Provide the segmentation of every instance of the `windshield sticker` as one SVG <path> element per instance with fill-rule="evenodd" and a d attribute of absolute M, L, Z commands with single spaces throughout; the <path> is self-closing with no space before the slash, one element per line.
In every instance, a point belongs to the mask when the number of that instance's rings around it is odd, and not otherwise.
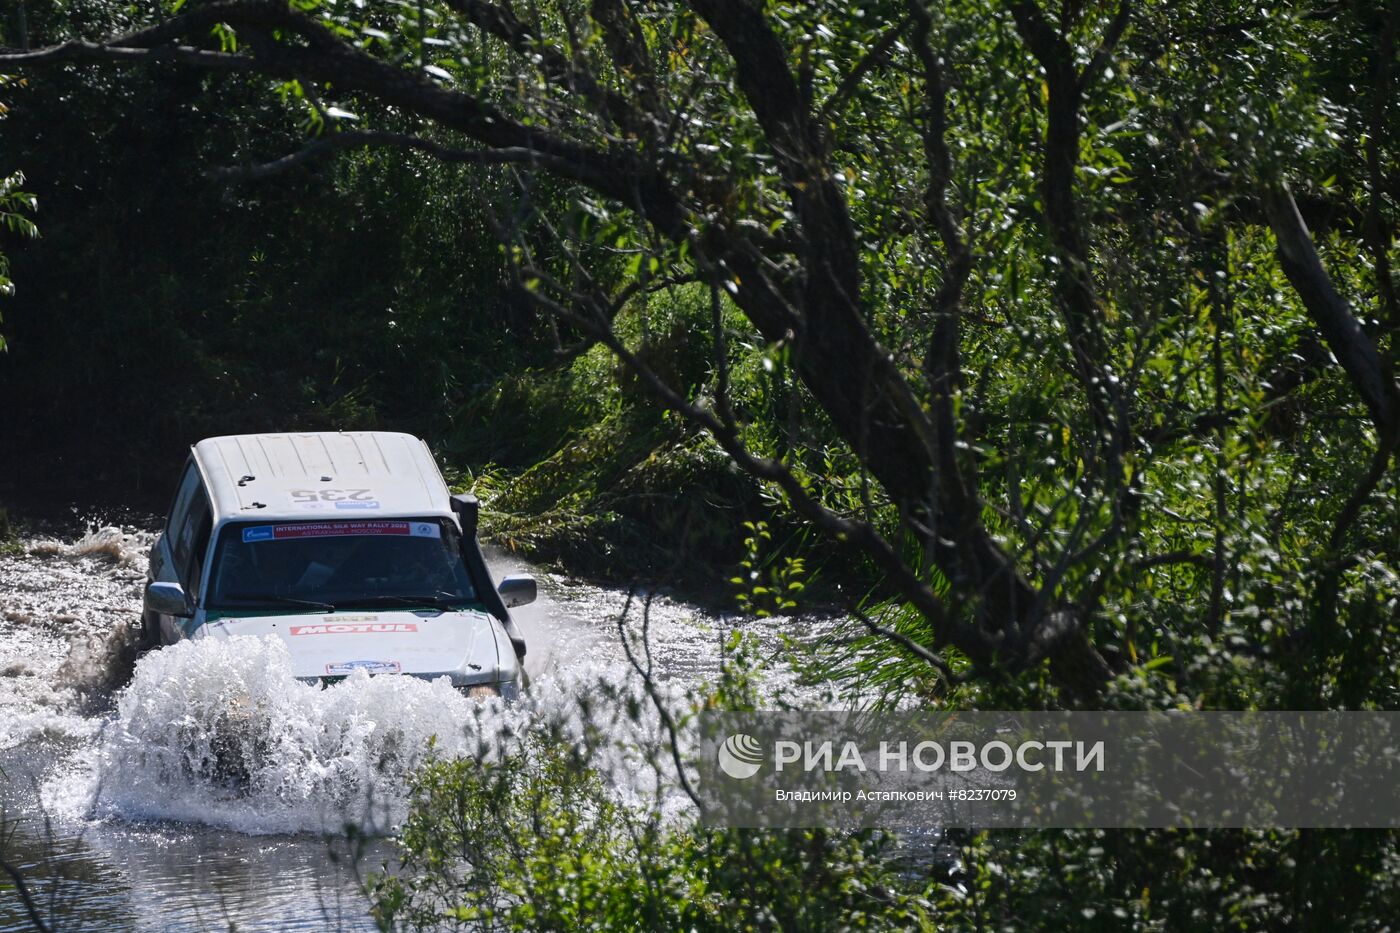
<path fill-rule="evenodd" d="M 290 627 L 290 636 L 319 635 L 393 633 L 416 633 L 418 629 L 417 625 L 412 623 L 372 623 L 370 624 L 321 624 L 294 626 Z"/>
<path fill-rule="evenodd" d="M 441 527 L 432 522 L 380 521 L 337 521 L 258 526 L 243 528 L 242 539 L 245 543 L 298 538 L 335 537 L 362 535 L 391 535 L 436 538 L 441 538 Z"/>
<path fill-rule="evenodd" d="M 356 660 L 327 664 L 325 670 L 327 676 L 341 676 L 348 675 L 357 670 L 363 670 L 372 675 L 379 674 L 397 674 L 402 672 L 401 663 L 396 660 L 387 661 L 381 660 Z"/>

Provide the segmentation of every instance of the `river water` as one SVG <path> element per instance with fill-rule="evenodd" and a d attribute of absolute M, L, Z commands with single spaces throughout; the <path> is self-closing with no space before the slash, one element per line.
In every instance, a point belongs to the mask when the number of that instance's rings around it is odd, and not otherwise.
<path fill-rule="evenodd" d="M 403 779 L 435 743 L 437 755 L 482 755 L 497 735 L 529 729 L 535 716 L 566 717 L 576 695 L 601 683 L 636 690 L 616 626 L 628 594 L 553 577 L 499 552 L 487 552 L 495 576 L 532 571 L 541 582 L 539 601 L 513 612 L 528 644 L 529 698 L 512 709 L 465 699 L 446 686 L 407 678 L 356 676 L 325 691 L 294 681 L 280 648 L 250 639 L 185 643 L 135 659 L 127 637 L 138 616 L 152 521 L 27 537 L 22 554 L 0 558 L 0 802 L 6 826 L 0 856 L 23 872 L 41 917 L 60 930 L 373 930 L 361 884 L 362 871 L 394 867 L 393 827 L 406 811 Z M 723 642 L 737 625 L 754 632 L 777 659 L 783 620 L 744 620 L 718 616 L 660 597 L 651 604 L 647 628 L 658 680 L 673 693 L 714 680 Z M 767 683 L 775 698 L 823 707 L 831 701 L 802 685 L 785 663 L 776 659 Z M 32 929 L 26 910 L 12 889 L 0 893 L 0 931 Z M 229 760 L 249 763 L 237 781 L 227 778 Z M 636 773 L 635 762 L 620 760 L 618 774 Z M 633 631 L 640 613 L 632 600 Z"/>

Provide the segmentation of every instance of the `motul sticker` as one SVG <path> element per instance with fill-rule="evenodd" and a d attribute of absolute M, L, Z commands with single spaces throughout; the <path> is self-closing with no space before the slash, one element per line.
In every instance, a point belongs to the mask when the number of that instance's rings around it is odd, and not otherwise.
<path fill-rule="evenodd" d="M 327 676 L 341 676 L 348 675 L 357 670 L 364 670 L 372 675 L 379 674 L 396 674 L 401 673 L 401 663 L 396 660 L 387 661 L 383 660 L 356 660 L 327 664 L 325 670 Z"/>
<path fill-rule="evenodd" d="M 374 535 L 407 536 L 441 538 L 441 528 L 433 522 L 381 521 L 335 521 L 331 522 L 310 522 L 291 524 L 247 527 L 242 530 L 242 539 L 245 543 L 288 539 Z"/>
<path fill-rule="evenodd" d="M 418 629 L 417 625 L 412 623 L 360 623 L 356 624 L 323 624 L 292 626 L 289 631 L 291 636 L 314 635 L 334 635 L 388 633 L 415 633 Z"/>

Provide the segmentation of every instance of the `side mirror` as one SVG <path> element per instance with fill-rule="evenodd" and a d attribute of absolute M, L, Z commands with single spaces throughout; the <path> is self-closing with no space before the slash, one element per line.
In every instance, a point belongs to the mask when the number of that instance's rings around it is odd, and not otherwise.
<path fill-rule="evenodd" d="M 146 605 L 150 610 L 162 614 L 180 617 L 189 617 L 194 613 L 187 596 L 180 583 L 166 582 L 156 582 L 149 585 L 146 596 Z"/>
<path fill-rule="evenodd" d="M 450 502 L 452 510 L 458 516 L 463 536 L 475 536 L 478 527 L 479 509 L 479 500 L 474 496 L 467 493 L 451 495 Z"/>
<path fill-rule="evenodd" d="M 519 574 L 521 575 L 507 575 L 497 588 L 504 604 L 508 609 L 528 604 L 534 602 L 537 597 L 537 583 L 531 575 Z"/>

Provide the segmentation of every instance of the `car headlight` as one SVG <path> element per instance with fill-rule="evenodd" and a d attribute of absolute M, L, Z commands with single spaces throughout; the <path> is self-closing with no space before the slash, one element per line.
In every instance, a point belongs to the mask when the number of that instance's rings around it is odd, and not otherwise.
<path fill-rule="evenodd" d="M 477 684 L 462 688 L 465 695 L 469 698 L 477 699 L 481 700 L 501 697 L 502 693 L 498 684 Z"/>

